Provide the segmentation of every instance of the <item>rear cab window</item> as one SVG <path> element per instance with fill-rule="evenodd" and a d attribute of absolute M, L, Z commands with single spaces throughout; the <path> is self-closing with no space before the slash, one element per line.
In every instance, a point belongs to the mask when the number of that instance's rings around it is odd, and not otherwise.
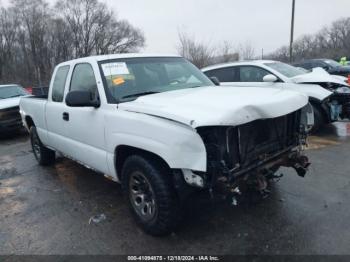
<path fill-rule="evenodd" d="M 65 86 L 68 74 L 70 67 L 69 65 L 65 65 L 67 66 L 62 66 L 57 69 L 54 79 L 52 87 L 52 91 L 51 98 L 53 102 L 61 102 L 63 101 Z"/>

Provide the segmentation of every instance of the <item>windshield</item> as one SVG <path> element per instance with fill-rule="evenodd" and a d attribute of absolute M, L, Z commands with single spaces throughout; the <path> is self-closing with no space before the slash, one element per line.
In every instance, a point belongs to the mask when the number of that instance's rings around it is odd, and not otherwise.
<path fill-rule="evenodd" d="M 333 60 L 329 59 L 323 61 L 332 67 L 338 67 L 343 66 L 341 64 Z"/>
<path fill-rule="evenodd" d="M 4 99 L 16 97 L 22 96 L 29 95 L 29 94 L 26 90 L 19 86 L 15 85 L 11 85 L 9 86 L 0 86 L 0 99 Z"/>
<path fill-rule="evenodd" d="M 100 62 L 100 67 L 106 89 L 109 104 L 110 103 L 121 102 L 133 100 L 140 96 L 144 95 L 190 88 L 195 88 L 205 86 L 212 86 L 214 85 L 200 70 L 183 58 L 177 57 L 146 57 L 142 58 L 131 58 L 111 60 Z"/>
<path fill-rule="evenodd" d="M 291 78 L 300 75 L 305 74 L 305 71 L 301 69 L 284 63 L 279 62 L 276 62 L 272 63 L 265 63 L 266 66 L 270 67 L 286 77 Z"/>

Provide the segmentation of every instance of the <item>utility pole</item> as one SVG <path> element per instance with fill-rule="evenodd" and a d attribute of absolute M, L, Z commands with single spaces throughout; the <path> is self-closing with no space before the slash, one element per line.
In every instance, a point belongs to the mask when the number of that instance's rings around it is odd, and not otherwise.
<path fill-rule="evenodd" d="M 293 60 L 293 48 L 294 32 L 294 24 L 295 8 L 295 0 L 292 0 L 292 9 L 291 26 L 290 43 L 290 47 L 289 54 L 290 62 L 294 61 Z"/>

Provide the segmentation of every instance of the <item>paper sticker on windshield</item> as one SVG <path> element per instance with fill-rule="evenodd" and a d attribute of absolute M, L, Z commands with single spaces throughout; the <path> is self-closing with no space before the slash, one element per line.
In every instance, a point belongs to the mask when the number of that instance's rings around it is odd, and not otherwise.
<path fill-rule="evenodd" d="M 104 73 L 105 76 L 120 75 L 125 75 L 129 74 L 129 71 L 125 62 L 116 62 L 112 63 L 102 64 L 102 69 Z"/>
<path fill-rule="evenodd" d="M 120 85 L 125 83 L 125 80 L 121 77 L 116 77 L 118 78 L 113 78 L 112 82 L 113 82 L 114 85 Z"/>

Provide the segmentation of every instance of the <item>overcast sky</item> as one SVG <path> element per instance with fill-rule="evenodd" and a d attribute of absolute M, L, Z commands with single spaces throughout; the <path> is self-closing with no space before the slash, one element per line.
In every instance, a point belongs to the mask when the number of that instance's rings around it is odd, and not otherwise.
<path fill-rule="evenodd" d="M 184 30 L 197 38 L 195 39 L 216 45 L 225 40 L 230 41 L 233 45 L 250 41 L 259 54 L 262 48 L 268 53 L 289 42 L 291 10 L 291 0 L 103 0 L 113 10 L 118 14 L 119 18 L 128 19 L 133 25 L 142 29 L 146 37 L 146 45 L 145 52 L 156 52 L 171 53 L 176 52 L 176 47 L 178 40 L 178 30 Z M 296 11 L 295 34 L 296 38 L 302 34 L 313 33 L 335 20 L 342 17 L 350 16 L 350 0 L 296 0 Z M 56 0 L 49 0 L 51 4 Z M 3 3 L 10 0 L 2 0 Z"/>

